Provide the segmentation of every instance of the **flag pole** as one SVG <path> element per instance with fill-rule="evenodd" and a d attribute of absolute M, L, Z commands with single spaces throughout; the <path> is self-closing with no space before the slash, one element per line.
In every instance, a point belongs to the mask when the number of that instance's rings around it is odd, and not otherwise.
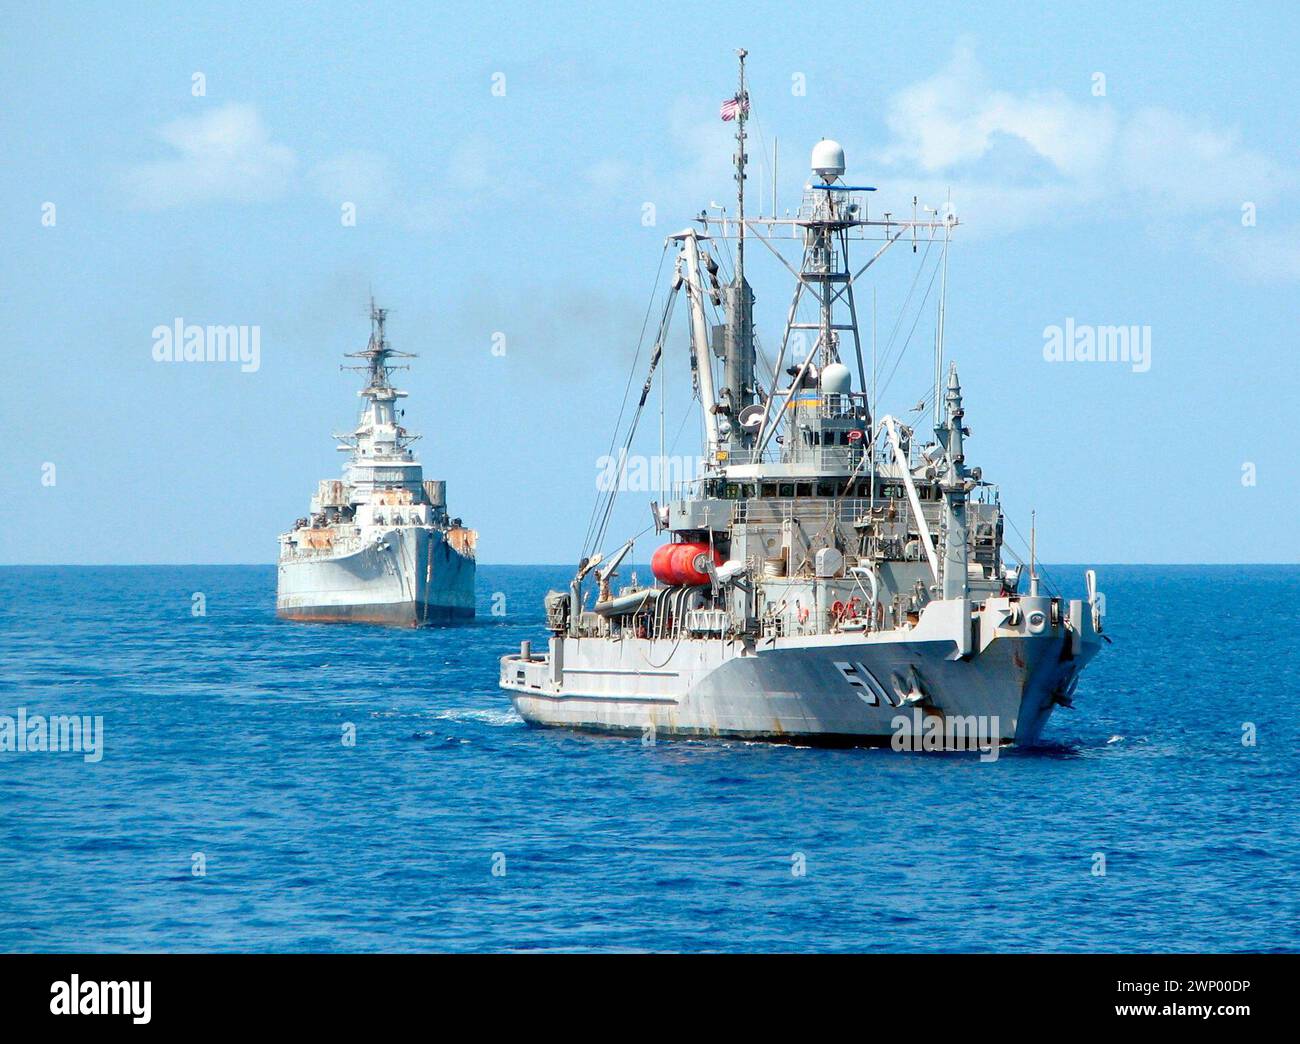
<path fill-rule="evenodd" d="M 742 47 L 737 52 L 739 60 L 739 87 L 737 95 L 737 132 L 736 177 L 738 188 L 738 242 L 736 275 L 738 284 L 744 284 L 745 221 L 744 202 L 746 121 L 748 108 L 745 78 L 745 60 L 748 52 Z"/>

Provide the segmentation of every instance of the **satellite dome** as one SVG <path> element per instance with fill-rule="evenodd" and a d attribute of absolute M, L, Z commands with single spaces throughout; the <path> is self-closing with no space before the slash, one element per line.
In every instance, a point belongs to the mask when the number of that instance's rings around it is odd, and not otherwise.
<path fill-rule="evenodd" d="M 847 366 L 838 362 L 828 364 L 821 372 L 821 390 L 823 394 L 847 394 L 851 389 L 851 373 Z"/>
<path fill-rule="evenodd" d="M 845 173 L 845 157 L 843 148 L 839 143 L 829 139 L 822 139 L 812 149 L 811 166 L 813 172 L 822 178 L 824 182 L 829 182 Z"/>

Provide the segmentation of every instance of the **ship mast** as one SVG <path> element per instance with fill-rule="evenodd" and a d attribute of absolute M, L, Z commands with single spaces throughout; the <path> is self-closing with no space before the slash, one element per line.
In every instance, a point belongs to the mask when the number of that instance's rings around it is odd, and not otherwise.
<path fill-rule="evenodd" d="M 396 400 L 406 396 L 406 392 L 396 389 L 389 379 L 392 371 L 410 367 L 390 364 L 392 358 L 414 358 L 415 354 L 394 350 L 387 341 L 385 327 L 388 309 L 378 308 L 371 296 L 370 305 L 371 333 L 366 349 L 360 352 L 345 353 L 345 357 L 364 360 L 364 366 L 341 366 L 340 369 L 367 374 L 367 382 L 358 393 L 365 401 L 358 427 L 351 435 L 336 435 L 345 445 L 339 448 L 355 448 L 363 435 L 373 440 L 380 428 L 391 428 L 395 447 L 401 449 L 420 437 L 411 434 L 399 425 L 395 405 Z"/>
<path fill-rule="evenodd" d="M 753 293 L 745 277 L 746 223 L 744 197 L 747 161 L 746 130 L 749 108 L 745 63 L 747 51 L 742 48 L 737 51 L 739 62 L 739 83 L 735 98 L 736 126 L 735 178 L 737 185 L 737 257 L 733 282 L 725 289 L 724 388 L 725 408 L 729 416 L 725 443 L 729 456 L 746 450 L 753 444 L 754 430 L 740 424 L 740 414 L 754 399 Z"/>
<path fill-rule="evenodd" d="M 738 102 L 737 127 L 737 150 L 735 155 L 737 191 L 738 235 L 737 260 L 735 278 L 737 285 L 744 282 L 745 223 L 744 190 L 746 161 L 745 146 L 746 137 L 745 128 L 748 112 L 748 100 L 745 79 L 745 60 L 748 51 L 742 48 L 737 51 L 739 62 L 739 85 L 736 97 Z"/>
<path fill-rule="evenodd" d="M 389 358 L 415 358 L 414 354 L 393 350 L 386 339 L 385 326 L 389 309 L 378 308 L 372 296 L 370 302 L 370 316 L 372 327 L 367 348 L 362 352 L 346 353 L 346 357 L 366 360 L 366 365 L 340 368 L 368 374 L 368 382 L 361 392 L 362 396 L 374 398 L 369 393 L 373 390 L 393 390 L 388 376 L 393 370 L 410 368 L 403 365 L 395 366 L 388 363 Z"/>
<path fill-rule="evenodd" d="M 948 255 L 951 236 L 951 226 L 946 218 L 951 209 L 946 209 L 944 221 L 944 239 L 941 263 L 942 267 L 940 291 L 936 322 L 934 372 L 934 419 L 936 426 L 943 422 L 943 382 L 944 332 L 946 305 L 946 290 L 948 270 Z"/>
<path fill-rule="evenodd" d="M 385 364 L 391 350 L 385 336 L 385 325 L 388 310 L 376 307 L 373 297 L 370 298 L 370 311 L 372 323 L 372 330 L 367 352 L 369 356 L 369 374 L 371 386 L 380 387 L 389 386 L 389 370 Z"/>

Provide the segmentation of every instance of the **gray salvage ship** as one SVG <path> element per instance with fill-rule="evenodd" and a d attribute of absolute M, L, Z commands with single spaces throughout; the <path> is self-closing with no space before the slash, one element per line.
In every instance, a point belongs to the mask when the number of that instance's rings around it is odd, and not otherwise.
<path fill-rule="evenodd" d="M 737 215 L 700 214 L 697 224 L 668 238 L 677 262 L 636 417 L 647 404 L 676 298 L 684 290 L 690 313 L 690 363 L 704 431 L 704 474 L 652 508 L 655 531 L 670 535 L 650 561 L 656 584 L 614 588 L 615 571 L 634 547 L 630 540 L 608 557 L 601 554 L 609 508 L 599 503 L 592 537 L 568 590 L 550 592 L 544 606 L 551 635 L 545 652 L 525 646 L 500 661 L 500 682 L 528 724 L 655 736 L 718 737 L 814 743 L 956 748 L 1037 741 L 1055 706 L 1069 705 L 1082 669 L 1100 648 L 1104 601 L 1089 569 L 1084 599 L 1044 591 L 1031 550 L 1019 566 L 1005 561 L 1004 520 L 996 489 L 967 461 L 965 407 L 956 368 L 943 366 L 943 315 L 948 245 L 957 220 L 949 213 L 924 220 L 868 216 L 867 189 L 846 183 L 844 152 L 826 139 L 813 148 L 812 174 L 796 216 L 744 217 L 745 121 L 748 111 L 742 51 L 740 89 L 729 106 L 737 121 Z M 932 439 L 921 421 L 876 415 L 875 386 L 864 365 L 854 300 L 854 282 L 900 240 L 935 249 L 934 273 L 943 273 L 935 319 L 934 380 L 919 409 L 933 408 Z M 796 278 L 776 363 L 759 371 L 744 248 L 756 240 Z M 880 245 L 857 271 L 850 263 L 850 245 L 869 238 Z M 728 257 L 717 241 L 735 242 L 733 278 L 718 275 Z M 778 250 L 783 239 L 797 244 L 803 260 L 785 261 Z M 591 606 L 584 585 L 590 576 L 597 588 Z M 631 447 L 635 416 L 621 445 Z"/>
<path fill-rule="evenodd" d="M 366 383 L 359 393 L 364 403 L 356 429 L 336 436 L 339 450 L 350 453 L 342 480 L 322 480 L 307 517 L 299 518 L 292 530 L 280 536 L 276 614 L 285 619 L 316 622 L 359 622 L 411 627 L 445 623 L 474 617 L 476 533 L 447 514 L 445 481 L 426 481 L 410 445 L 420 438 L 401 425 L 395 401 L 406 396 L 389 382 L 394 357 L 414 357 L 390 348 L 385 332 L 386 311 L 371 304 L 372 333 L 366 350 L 347 356 L 364 360 L 363 365 L 348 368 L 366 374 Z"/>

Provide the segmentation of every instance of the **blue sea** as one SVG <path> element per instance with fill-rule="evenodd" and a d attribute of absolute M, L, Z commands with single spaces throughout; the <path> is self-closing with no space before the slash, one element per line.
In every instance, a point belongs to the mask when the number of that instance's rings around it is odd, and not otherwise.
<path fill-rule="evenodd" d="M 273 567 L 0 568 L 0 713 L 102 715 L 102 759 L 38 751 L 0 753 L 0 949 L 7 951 L 1287 951 L 1300 948 L 1300 834 L 1297 774 L 1300 739 L 1300 567 L 1109 567 L 1101 570 L 1113 642 L 1084 674 L 1072 710 L 1058 710 L 1039 749 L 1006 751 L 993 763 L 972 755 L 812 749 L 733 742 L 661 742 L 657 744 L 528 729 L 496 686 L 497 658 L 527 638 L 543 643 L 541 595 L 566 579 L 566 568 L 480 566 L 478 622 L 453 629 L 412 632 L 276 621 Z M 1053 566 L 1050 574 L 1074 592 L 1083 587 L 1080 568 Z"/>

